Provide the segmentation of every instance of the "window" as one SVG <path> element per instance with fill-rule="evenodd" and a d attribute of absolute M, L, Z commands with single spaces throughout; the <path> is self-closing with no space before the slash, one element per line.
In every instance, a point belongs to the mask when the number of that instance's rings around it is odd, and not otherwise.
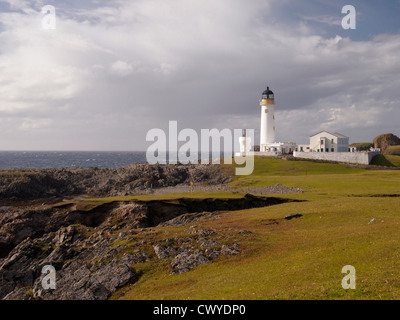
<path fill-rule="evenodd" d="M 321 152 L 324 152 L 324 149 L 321 149 Z"/>
<path fill-rule="evenodd" d="M 331 139 L 331 143 L 334 144 L 334 139 Z"/>
<path fill-rule="evenodd" d="M 320 143 L 322 146 L 324 143 L 324 141 L 322 139 Z"/>
<path fill-rule="evenodd" d="M 327 147 L 325 151 L 328 152 L 329 152 L 329 149 Z"/>
<path fill-rule="evenodd" d="M 334 148 L 331 148 L 331 152 L 335 152 Z"/>

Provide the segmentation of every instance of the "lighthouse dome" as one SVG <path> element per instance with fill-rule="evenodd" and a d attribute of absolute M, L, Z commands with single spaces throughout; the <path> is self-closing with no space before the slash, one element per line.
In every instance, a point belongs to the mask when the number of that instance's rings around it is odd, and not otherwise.
<path fill-rule="evenodd" d="M 262 98 L 265 99 L 274 99 L 274 94 L 270 89 L 268 86 L 267 88 L 262 94 Z"/>

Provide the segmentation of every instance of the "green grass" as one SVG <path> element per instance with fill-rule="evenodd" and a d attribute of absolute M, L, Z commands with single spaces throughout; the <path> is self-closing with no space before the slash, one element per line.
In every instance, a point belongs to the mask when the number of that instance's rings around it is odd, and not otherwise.
<path fill-rule="evenodd" d="M 358 173 L 364 171 L 361 169 L 351 168 L 345 165 L 333 163 L 321 163 L 309 161 L 296 161 L 263 157 L 255 157 L 254 164 L 254 170 L 252 176 L 267 176 L 271 175 L 276 176 L 292 176 L 315 175 L 338 174 L 345 174 Z"/>
<path fill-rule="evenodd" d="M 221 213 L 221 218 L 217 220 L 198 220 L 195 224 L 204 229 L 214 229 L 226 239 L 237 239 L 242 251 L 238 256 L 219 258 L 212 263 L 200 266 L 184 274 L 171 275 L 168 260 L 135 265 L 141 276 L 138 282 L 121 289 L 111 298 L 116 299 L 351 299 L 400 299 L 400 197 L 389 197 L 389 195 L 400 195 L 400 170 L 363 170 L 338 164 L 256 158 L 253 175 L 235 177 L 230 186 L 242 188 L 269 185 L 279 183 L 287 186 L 304 188 L 304 192 L 280 195 L 287 198 L 309 200 L 301 203 L 289 203 L 268 207 Z M 173 227 L 155 227 L 146 241 L 157 241 L 165 238 L 184 237 L 188 235 L 188 226 Z M 211 193 L 186 193 L 157 196 L 135 196 L 130 199 L 170 199 L 182 197 L 237 197 L 241 194 Z M 356 269 L 356 290 L 345 290 L 340 286 L 344 276 L 341 271 L 344 265 L 353 265 Z M 287 221 L 282 218 L 291 213 L 301 213 L 304 217 Z M 241 230 L 250 230 L 252 234 L 244 236 L 237 234 Z M 110 198 L 122 202 L 126 197 Z M 224 166 L 224 170 L 232 172 L 232 167 Z M 89 201 L 112 201 L 106 198 Z"/>
<path fill-rule="evenodd" d="M 339 204 L 333 199 L 297 204 L 290 203 L 280 206 L 242 211 L 224 214 L 225 227 L 247 229 L 255 233 L 250 239 L 242 240 L 241 245 L 243 251 L 240 256 L 225 258 L 211 264 L 201 266 L 187 273 L 172 277 L 167 270 L 160 268 L 149 276 L 141 279 L 124 295 L 125 299 L 381 299 L 400 299 L 400 249 L 397 244 L 400 239 L 398 229 L 400 220 L 397 215 L 391 208 L 399 202 L 395 199 L 390 199 L 378 207 L 373 199 L 345 199 Z M 357 273 L 357 289 L 347 291 L 341 288 L 342 267 L 349 264 L 354 265 Z M 268 225 L 269 219 L 282 219 L 283 215 L 290 212 L 301 212 L 305 217 L 296 220 L 288 221 L 282 220 L 276 225 Z M 372 205 L 376 208 L 375 212 L 368 212 Z M 376 218 L 376 222 L 368 224 L 372 218 Z"/>
<path fill-rule="evenodd" d="M 390 146 L 385 150 L 385 154 L 388 155 L 400 156 L 400 146 L 398 145 L 394 146 Z"/>
<path fill-rule="evenodd" d="M 371 165 L 383 166 L 392 167 L 400 167 L 400 156 L 398 155 L 378 155 L 374 157 L 371 162 Z"/>
<path fill-rule="evenodd" d="M 356 147 L 359 151 L 366 151 L 370 149 L 372 147 L 374 147 L 374 144 L 369 142 L 365 143 L 354 143 L 348 146 L 352 147 Z"/>

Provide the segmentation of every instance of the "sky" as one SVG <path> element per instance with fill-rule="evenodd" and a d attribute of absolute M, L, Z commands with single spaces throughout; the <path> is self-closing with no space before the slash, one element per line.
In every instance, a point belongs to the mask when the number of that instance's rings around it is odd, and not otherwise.
<path fill-rule="evenodd" d="M 350 137 L 350 142 L 368 142 L 381 133 L 399 134 L 400 101 L 400 0 L 335 0 L 130 0 L 52 1 L 0 0 L 0 150 L 85 150 L 130 151 L 145 150 L 153 143 L 146 141 L 146 132 L 155 128 L 168 129 L 168 121 L 178 121 L 178 129 L 237 129 L 246 128 L 255 130 L 255 143 L 259 144 L 260 112 L 259 100 L 267 85 L 274 91 L 276 106 L 276 137 L 279 142 L 288 141 L 307 143 L 311 135 L 323 130 L 342 133 Z M 43 29 L 41 8 L 50 4 L 56 8 L 56 29 Z M 356 29 L 342 29 L 342 8 L 352 4 L 356 10 Z"/>

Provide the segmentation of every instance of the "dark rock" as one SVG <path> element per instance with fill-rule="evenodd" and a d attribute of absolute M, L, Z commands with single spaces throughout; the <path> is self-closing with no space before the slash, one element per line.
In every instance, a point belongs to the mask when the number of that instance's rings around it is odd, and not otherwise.
<path fill-rule="evenodd" d="M 207 249 L 206 249 L 204 253 L 205 253 L 206 257 L 211 260 L 219 257 L 221 253 L 219 253 L 221 252 L 215 249 L 209 248 Z"/>
<path fill-rule="evenodd" d="M 290 214 L 286 216 L 285 217 L 286 220 L 290 220 L 294 218 L 299 218 L 303 216 L 302 214 L 298 213 L 292 213 L 294 214 Z"/>
<path fill-rule="evenodd" d="M 119 288 L 129 283 L 134 281 L 137 277 L 134 270 L 127 265 L 113 260 L 112 262 L 102 265 L 92 266 L 80 261 L 75 261 L 67 268 L 57 272 L 57 280 L 56 284 L 57 288 L 54 290 L 44 290 L 41 285 L 41 278 L 36 281 L 34 286 L 33 293 L 34 298 L 50 300 L 104 300 L 108 298 Z"/>
<path fill-rule="evenodd" d="M 144 163 L 137 163 L 115 169 L 102 169 L 92 168 L 88 169 L 78 168 L 36 169 L 26 169 L 24 174 L 20 174 L 20 170 L 11 170 L 0 179 L 0 199 L 20 199 L 24 200 L 54 197 L 64 197 L 85 194 L 89 194 L 93 196 L 115 196 L 131 194 L 140 191 L 145 191 L 149 193 L 152 188 L 160 188 L 184 184 L 188 185 L 192 181 L 196 183 L 206 182 L 213 185 L 218 185 L 228 182 L 232 179 L 223 173 L 219 166 L 194 164 L 188 165 L 151 165 Z"/>
<path fill-rule="evenodd" d="M 233 246 L 229 247 L 225 245 L 222 247 L 221 254 L 226 255 L 236 255 L 240 254 L 240 248 L 238 244 L 234 244 Z"/>

